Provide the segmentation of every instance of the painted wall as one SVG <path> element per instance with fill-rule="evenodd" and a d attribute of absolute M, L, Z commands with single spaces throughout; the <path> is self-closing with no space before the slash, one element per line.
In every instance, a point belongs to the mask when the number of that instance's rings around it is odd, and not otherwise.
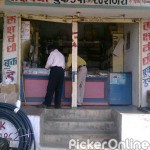
<path fill-rule="evenodd" d="M 134 113 L 130 114 L 125 113 L 123 114 L 122 115 L 122 131 L 121 140 L 123 141 L 130 140 L 130 144 L 135 145 L 136 141 L 138 143 L 145 141 L 147 144 L 143 144 L 140 146 L 144 145 L 143 146 L 149 144 L 148 145 L 147 149 L 145 146 L 145 148 L 139 147 L 138 149 L 144 150 L 145 149 L 149 150 L 150 140 L 150 114 L 132 114 Z"/>
<path fill-rule="evenodd" d="M 142 64 L 142 105 L 143 107 L 147 106 L 147 91 L 150 90 L 150 20 L 143 20 L 142 25 L 142 29 L 141 27 L 142 33 L 142 38 L 141 36 L 142 44 L 142 50 L 141 48 L 142 58 L 141 62 Z"/>
<path fill-rule="evenodd" d="M 136 106 L 138 106 L 139 93 L 138 92 L 139 84 L 138 80 L 139 76 L 139 53 L 138 51 L 139 47 L 138 42 L 139 44 L 139 38 L 138 33 L 139 35 L 138 28 L 139 30 L 138 25 L 138 23 L 134 23 L 136 24 L 125 24 L 125 43 L 124 48 L 125 46 L 124 51 L 124 71 L 127 72 L 132 72 L 132 104 Z M 130 33 L 130 46 L 128 45 L 129 46 L 127 50 L 126 46 L 127 38 L 127 33 Z M 128 40 L 128 43 L 129 45 L 129 41 Z M 129 38 L 127 39 L 129 40 Z"/>

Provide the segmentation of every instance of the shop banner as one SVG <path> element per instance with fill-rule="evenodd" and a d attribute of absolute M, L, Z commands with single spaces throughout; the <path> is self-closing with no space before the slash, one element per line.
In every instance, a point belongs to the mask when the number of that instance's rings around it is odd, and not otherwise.
<path fill-rule="evenodd" d="M 36 4 L 40 3 L 45 4 L 67 4 L 71 5 L 75 4 L 84 5 L 93 5 L 110 6 L 139 6 L 150 7 L 150 0 L 5 0 L 8 1 L 12 3 L 24 3 L 22 4 L 28 3 L 32 3 Z"/>
<path fill-rule="evenodd" d="M 5 17 L 4 22 L 4 35 L 3 55 L 3 82 L 7 84 L 12 83 L 17 83 L 17 70 L 18 58 L 17 54 L 18 48 L 18 17 L 14 15 L 9 15 Z"/>
<path fill-rule="evenodd" d="M 150 90 L 150 20 L 144 20 L 142 23 L 142 82 L 143 80 L 142 85 L 142 100 L 144 103 L 143 105 L 145 106 L 146 105 L 147 91 L 148 90 Z"/>

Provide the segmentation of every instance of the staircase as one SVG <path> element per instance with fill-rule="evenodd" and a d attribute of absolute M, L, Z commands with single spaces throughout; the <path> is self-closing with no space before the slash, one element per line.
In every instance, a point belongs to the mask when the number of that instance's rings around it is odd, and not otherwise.
<path fill-rule="evenodd" d="M 117 138 L 116 132 L 116 128 L 113 119 L 112 121 L 112 116 L 111 109 L 103 108 L 101 109 L 50 109 L 45 110 L 45 111 L 42 116 L 41 123 L 41 128 L 42 126 L 41 133 L 41 150 L 56 150 L 54 149 L 61 150 L 61 149 L 68 150 L 69 148 L 69 142 L 72 138 L 72 142 L 76 142 L 78 144 L 74 144 L 78 146 L 79 146 L 79 143 L 83 141 L 97 142 L 108 141 L 108 140 L 113 138 Z M 69 149 L 79 149 L 79 147 L 75 147 L 72 145 L 73 146 Z"/>

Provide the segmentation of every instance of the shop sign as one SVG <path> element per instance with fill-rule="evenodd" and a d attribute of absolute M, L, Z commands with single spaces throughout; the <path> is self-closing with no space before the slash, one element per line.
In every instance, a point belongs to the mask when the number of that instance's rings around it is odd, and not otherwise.
<path fill-rule="evenodd" d="M 142 52 L 141 51 L 142 55 L 142 103 L 143 103 L 142 105 L 146 106 L 147 96 L 147 92 L 150 88 L 150 20 L 143 20 L 142 25 Z"/>
<path fill-rule="evenodd" d="M 150 21 L 145 21 L 143 22 L 142 35 L 142 70 L 143 68 L 142 72 L 143 82 L 144 87 L 150 87 Z"/>
<path fill-rule="evenodd" d="M 12 83 L 16 83 L 17 81 L 17 59 L 18 37 L 18 17 L 14 15 L 10 15 L 10 16 L 5 17 L 4 22 L 4 38 L 3 55 L 3 82 L 5 83 L 7 82 Z"/>
<path fill-rule="evenodd" d="M 28 3 L 32 3 L 36 4 L 34 3 L 50 4 L 58 4 L 56 5 L 62 4 L 66 4 L 64 5 L 68 4 L 71 5 L 75 4 L 82 5 L 93 5 L 97 6 L 95 5 L 108 6 L 146 6 L 144 7 L 150 6 L 150 0 L 6 0 L 13 3 L 24 3 L 22 4 Z"/>

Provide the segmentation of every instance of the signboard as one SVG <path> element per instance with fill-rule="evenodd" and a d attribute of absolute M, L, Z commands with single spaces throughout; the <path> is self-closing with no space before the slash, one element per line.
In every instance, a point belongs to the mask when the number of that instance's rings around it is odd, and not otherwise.
<path fill-rule="evenodd" d="M 150 20 L 144 20 L 142 23 L 143 27 L 142 25 L 142 98 L 143 106 L 147 106 L 146 105 L 147 89 L 148 91 L 150 88 Z"/>
<path fill-rule="evenodd" d="M 25 40 L 29 40 L 30 38 L 30 21 L 22 21 L 21 24 L 21 39 Z"/>
<path fill-rule="evenodd" d="M 118 85 L 122 84 L 126 84 L 126 74 L 120 73 L 111 73 L 110 76 L 110 84 L 118 84 Z"/>
<path fill-rule="evenodd" d="M 67 4 L 71 5 L 75 4 L 86 5 L 94 5 L 109 6 L 143 6 L 147 7 L 150 6 L 150 0 L 6 0 L 12 3 L 21 3 L 25 4 L 26 3 L 31 3 L 38 4 L 36 3 L 49 4 Z"/>
<path fill-rule="evenodd" d="M 11 16 L 6 16 L 4 20 L 4 31 L 5 35 L 4 38 L 3 55 L 3 82 L 7 83 L 6 82 L 6 79 L 8 82 L 8 80 L 12 83 L 17 83 L 17 61 L 18 41 L 18 17 L 14 15 L 9 15 Z"/>

